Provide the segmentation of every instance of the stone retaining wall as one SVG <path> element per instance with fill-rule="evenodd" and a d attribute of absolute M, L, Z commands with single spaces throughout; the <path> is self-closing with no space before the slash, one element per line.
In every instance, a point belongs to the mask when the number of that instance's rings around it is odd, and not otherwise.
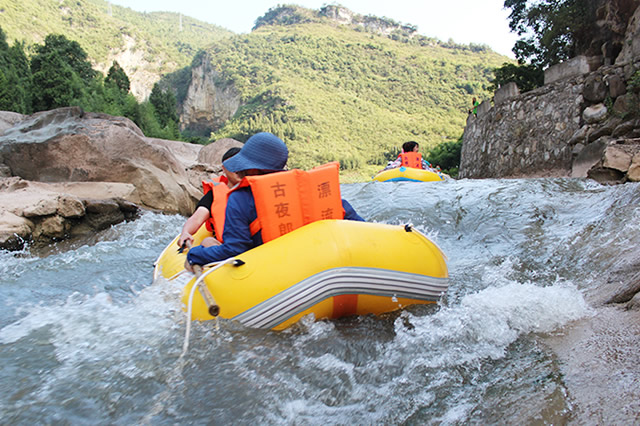
<path fill-rule="evenodd" d="M 464 134 L 460 170 L 460 178 L 488 178 L 532 176 L 563 176 L 588 177 L 591 169 L 608 168 L 604 154 L 611 145 L 627 145 L 632 152 L 640 133 L 640 109 L 638 93 L 639 88 L 633 82 L 639 75 L 640 61 L 601 68 L 585 74 L 586 64 L 594 62 L 585 58 L 576 58 L 571 64 L 550 68 L 547 72 L 552 76 L 544 79 L 551 82 L 537 89 L 521 94 L 514 83 L 506 85 L 495 93 L 493 105 L 485 100 L 479 109 L 477 117 L 469 116 Z M 607 181 L 638 180 L 633 176 L 627 176 L 631 163 L 624 169 L 611 173 L 591 173 L 591 177 L 600 176 L 610 176 Z"/>

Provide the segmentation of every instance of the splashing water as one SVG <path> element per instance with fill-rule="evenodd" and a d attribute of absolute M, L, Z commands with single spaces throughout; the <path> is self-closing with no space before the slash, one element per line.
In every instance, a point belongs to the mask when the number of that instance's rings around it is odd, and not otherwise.
<path fill-rule="evenodd" d="M 283 332 L 248 329 L 229 321 L 194 323 L 188 356 L 179 361 L 185 324 L 178 284 L 161 279 L 152 284 L 153 261 L 179 230 L 185 218 L 147 213 L 135 222 L 119 224 L 89 239 L 58 245 L 41 254 L 0 252 L 1 295 L 0 326 L 0 415 L 5 423 L 67 423 L 150 424 L 165 423 L 370 424 L 565 423 L 572 419 L 572 407 L 556 357 L 541 340 L 594 313 L 584 294 L 596 288 L 608 271 L 631 262 L 639 233 L 639 185 L 604 187 L 591 182 L 566 179 L 452 181 L 433 183 L 369 183 L 343 186 L 343 194 L 368 221 L 396 224 L 412 223 L 436 242 L 448 256 L 452 287 L 438 305 L 412 307 L 383 317 L 367 316 L 315 322 L 309 317 Z"/>

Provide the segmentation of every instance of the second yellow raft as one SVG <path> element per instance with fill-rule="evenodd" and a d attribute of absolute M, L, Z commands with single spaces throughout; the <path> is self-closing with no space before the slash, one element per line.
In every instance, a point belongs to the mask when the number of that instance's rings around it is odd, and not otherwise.
<path fill-rule="evenodd" d="M 373 177 L 373 181 L 379 181 L 383 182 L 388 181 L 408 181 L 421 182 L 444 181 L 446 177 L 441 173 L 433 171 L 406 167 L 402 166 L 397 168 L 390 169 L 380 172 Z"/>

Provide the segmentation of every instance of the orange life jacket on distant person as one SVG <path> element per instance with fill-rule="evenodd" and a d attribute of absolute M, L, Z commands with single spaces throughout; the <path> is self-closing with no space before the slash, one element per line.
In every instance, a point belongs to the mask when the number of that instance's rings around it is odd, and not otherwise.
<path fill-rule="evenodd" d="M 405 152 L 405 153 L 398 154 L 402 161 L 402 166 L 412 168 L 422 169 L 422 157 L 421 153 L 417 152 Z"/>
<path fill-rule="evenodd" d="M 219 176 L 210 181 L 202 181 L 204 195 L 213 190 L 213 202 L 210 208 L 210 217 L 205 223 L 207 229 L 214 234 L 214 236 L 218 241 L 223 242 L 223 234 L 227 201 L 227 197 L 230 190 L 227 184 L 229 180 L 224 176 Z"/>
<path fill-rule="evenodd" d="M 252 236 L 261 230 L 263 243 L 265 243 L 312 222 L 327 219 L 343 219 L 345 214 L 342 204 L 339 180 L 339 162 L 332 162 L 315 168 L 307 172 L 296 169 L 288 171 L 271 173 L 266 175 L 245 177 L 238 187 L 250 186 L 256 205 L 257 218 L 250 226 Z"/>

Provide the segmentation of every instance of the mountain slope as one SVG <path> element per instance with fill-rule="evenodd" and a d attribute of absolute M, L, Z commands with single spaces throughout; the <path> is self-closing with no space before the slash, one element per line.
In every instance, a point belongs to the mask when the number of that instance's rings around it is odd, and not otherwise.
<path fill-rule="evenodd" d="M 468 46 L 447 46 L 429 39 L 406 37 L 398 40 L 327 21 L 323 22 L 307 21 L 301 24 L 281 25 L 281 20 L 274 25 L 261 25 L 249 35 L 239 35 L 216 42 L 207 50 L 217 87 L 233 85 L 241 94 L 241 106 L 233 118 L 214 131 L 213 138 L 231 137 L 242 140 L 259 130 L 272 131 L 285 139 L 291 150 L 290 166 L 307 168 L 325 161 L 340 160 L 344 169 L 376 170 L 395 154 L 402 143 L 408 140 L 420 142 L 422 152 L 441 142 L 458 140 L 464 128 L 472 95 L 485 100 L 493 95 L 487 90 L 493 69 L 509 59 L 484 48 L 473 49 Z"/>
<path fill-rule="evenodd" d="M 61 34 L 71 40 L 76 40 L 87 53 L 95 68 L 105 73 L 111 65 L 113 60 L 117 60 L 131 80 L 132 92 L 140 99 L 145 98 L 161 75 L 172 72 L 189 64 L 197 51 L 214 41 L 232 34 L 229 30 L 174 13 L 139 13 L 127 8 L 113 5 L 103 0 L 3 0 L 0 4 L 0 25 L 6 34 L 10 45 L 14 40 L 23 41 L 29 46 L 35 43 L 42 43 L 47 34 Z"/>

